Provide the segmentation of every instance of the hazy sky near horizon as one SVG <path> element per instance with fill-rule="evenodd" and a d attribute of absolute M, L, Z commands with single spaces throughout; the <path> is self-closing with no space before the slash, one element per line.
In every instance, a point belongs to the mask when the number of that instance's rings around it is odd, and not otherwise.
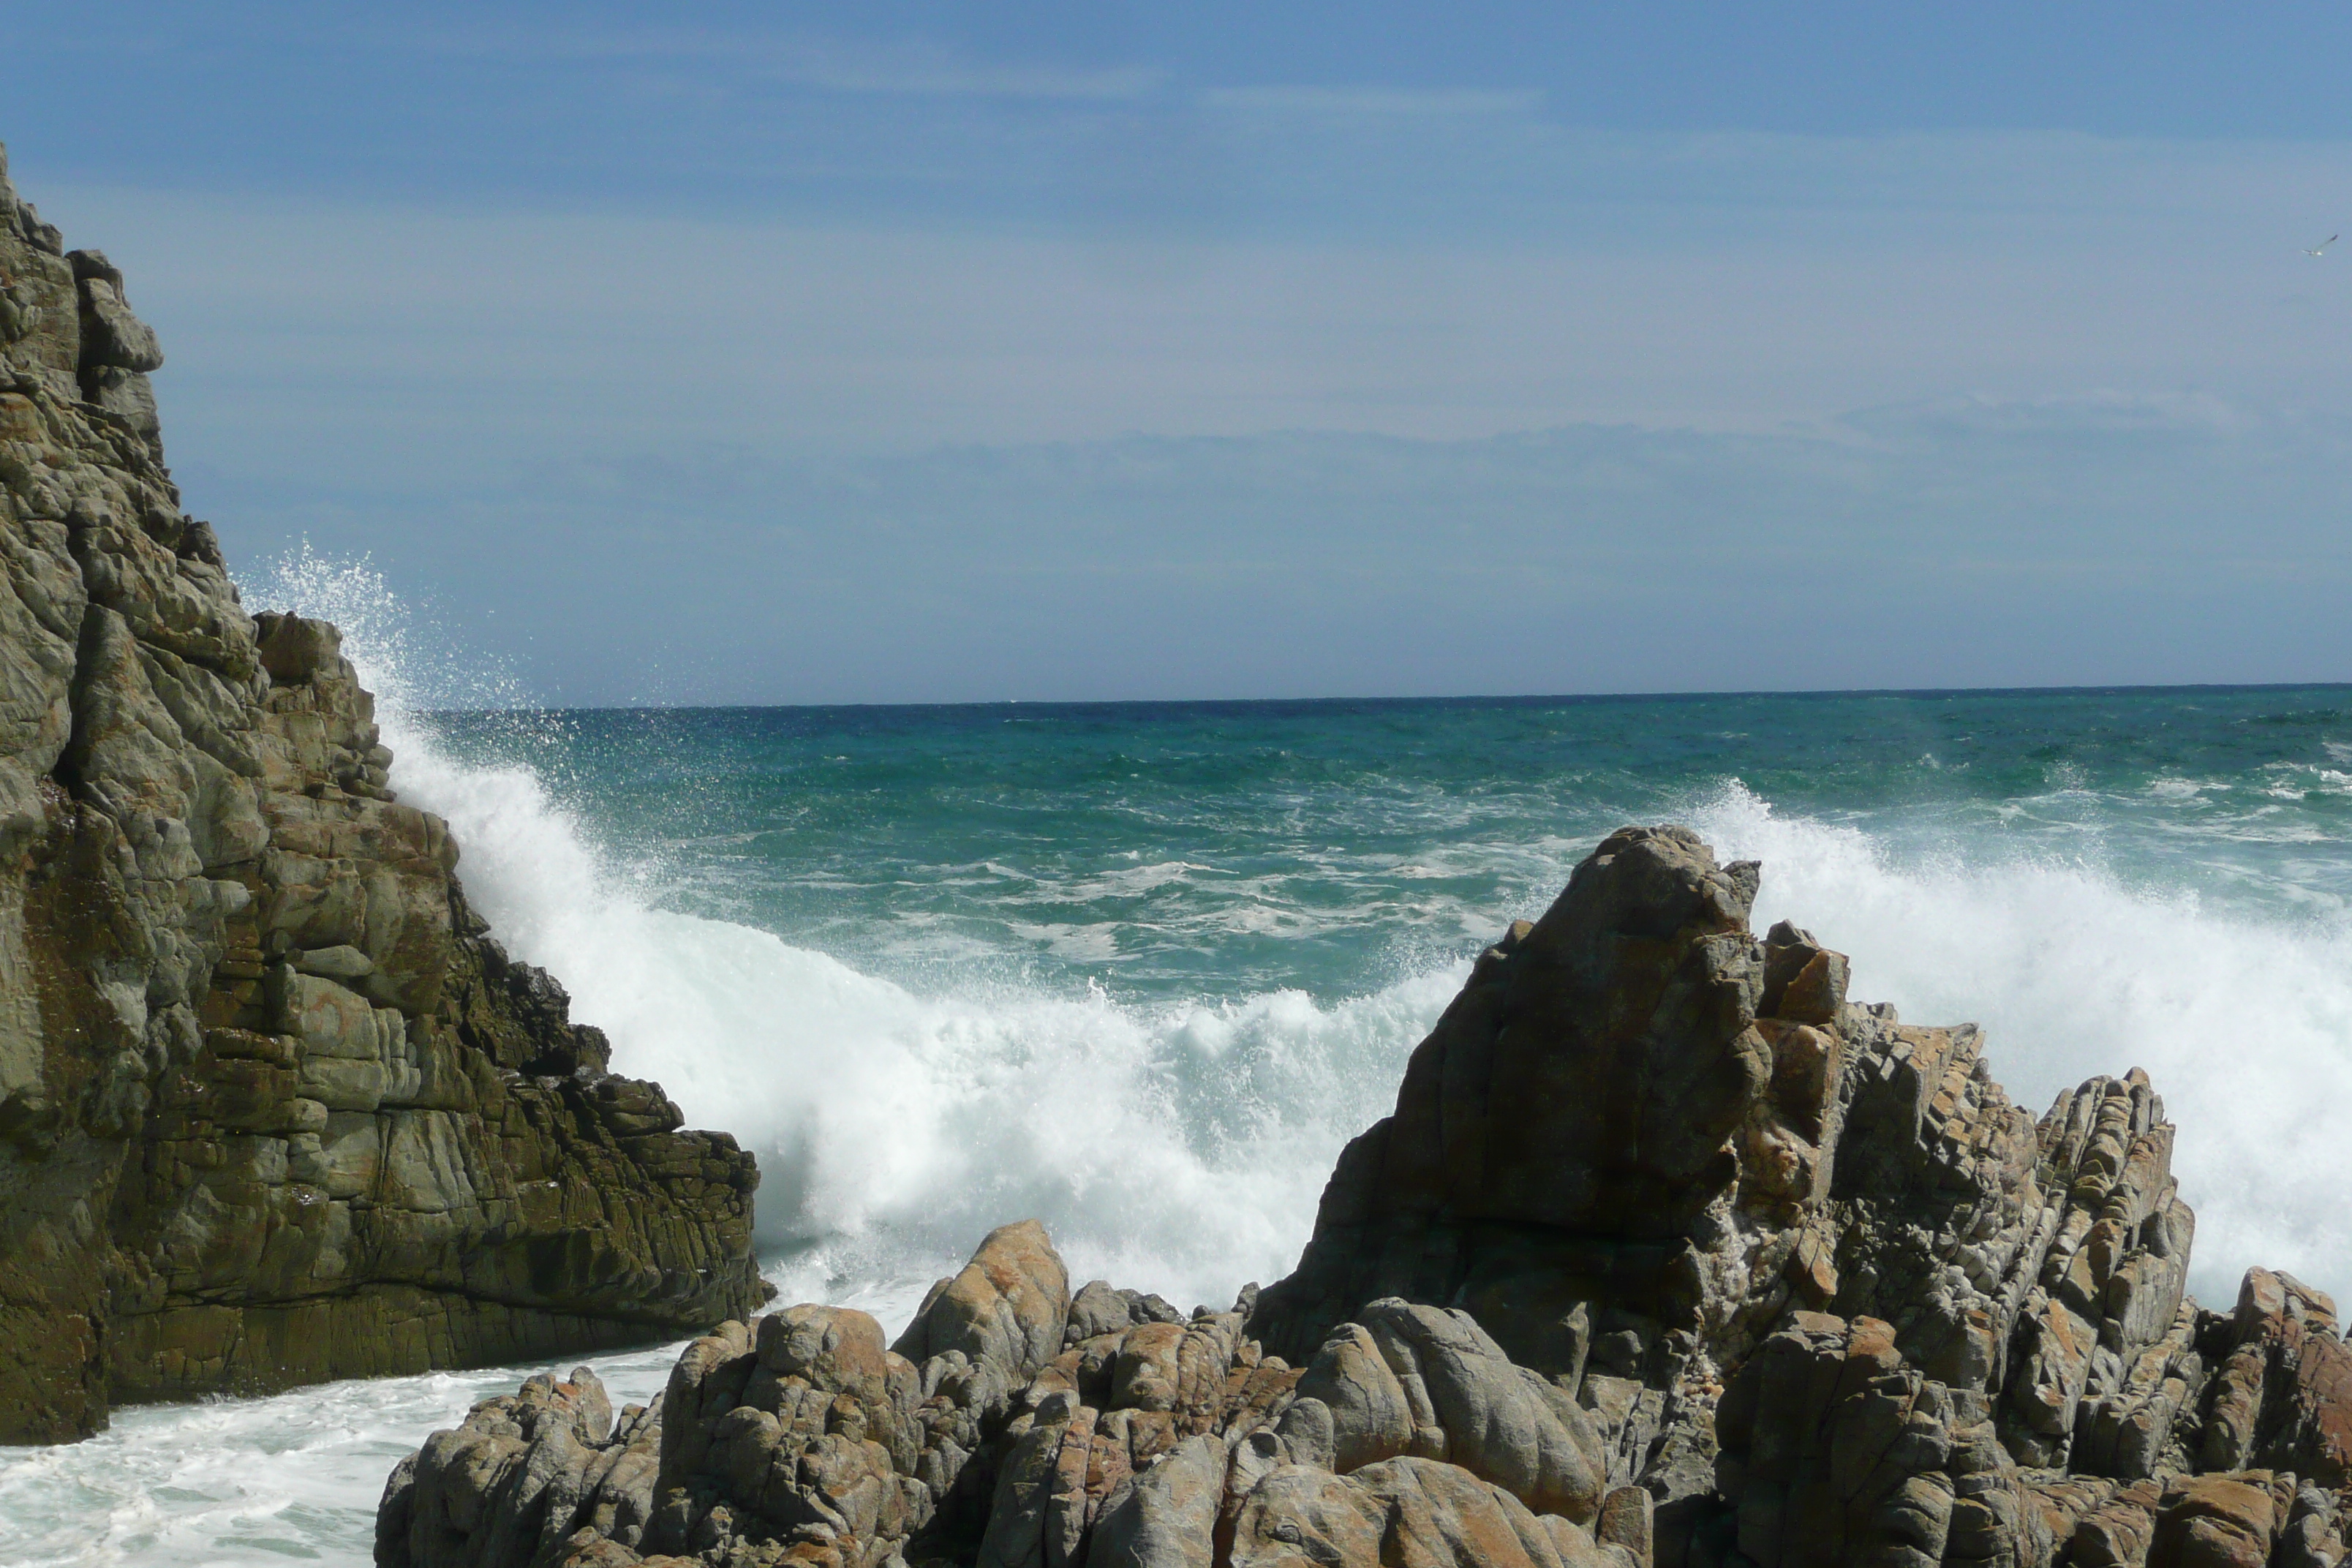
<path fill-rule="evenodd" d="M 2042 5 L 653 5 L 162 6 L 9 7 L 15 72 L 0 126 L 16 185 L 78 244 L 108 250 L 171 356 L 156 381 L 174 472 L 249 580 L 297 545 L 372 562 L 458 646 L 507 662 L 533 696 L 567 702 L 945 700 L 2341 679 L 2352 677 L 2352 248 L 2302 254 L 2352 221 L 2352 137 L 2335 67 L 2352 55 L 2352 14 L 2338 6 Z"/>

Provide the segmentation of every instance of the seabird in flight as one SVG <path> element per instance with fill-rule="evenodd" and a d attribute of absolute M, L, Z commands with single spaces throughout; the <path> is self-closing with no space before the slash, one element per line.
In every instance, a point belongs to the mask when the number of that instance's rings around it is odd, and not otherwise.
<path fill-rule="evenodd" d="M 2315 258 L 2321 257 L 2326 248 L 2340 237 L 2340 234 L 2331 236 L 2317 247 L 2305 249 L 2304 254 Z"/>

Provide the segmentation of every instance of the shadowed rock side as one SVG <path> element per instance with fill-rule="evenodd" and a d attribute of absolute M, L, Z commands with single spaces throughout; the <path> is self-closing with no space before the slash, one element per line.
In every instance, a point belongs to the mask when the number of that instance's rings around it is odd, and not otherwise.
<path fill-rule="evenodd" d="M 0 1441 L 64 1440 L 103 1427 L 110 1402 L 274 1389 L 303 1382 L 548 1355 L 701 1330 L 764 1300 L 748 1248 L 754 1164 L 723 1134 L 688 1132 L 656 1086 L 609 1076 L 602 1035 L 568 1023 L 566 995 L 549 975 L 509 961 L 465 905 L 445 824 L 393 798 L 369 699 L 327 624 L 244 613 L 209 526 L 184 516 L 162 458 L 149 376 L 163 356 L 103 255 L 73 251 L 12 192 L 0 157 Z"/>
<path fill-rule="evenodd" d="M 1723 865 L 1685 828 L 1624 829 L 1598 847 L 1549 911 L 1493 947 L 1410 1064 L 1395 1110 L 1342 1154 L 1298 1270 L 1226 1311 L 1177 1311 L 1097 1280 L 1071 1297 L 1061 1262 L 1034 1221 L 993 1233 L 961 1275 L 939 1286 L 893 1352 L 863 1313 L 811 1306 L 724 1328 L 687 1351 L 657 1406 L 612 1422 L 588 1373 L 483 1405 L 395 1472 L 378 1520 L 384 1567 L 978 1563 L 982 1568 L 1438 1568 L 1468 1563 L 1598 1568 L 2329 1568 L 2352 1467 L 2352 1366 L 2327 1300 L 2284 1276 L 2255 1270 L 2227 1314 L 2183 1299 L 2192 1222 L 2168 1171 L 2175 1130 L 2142 1075 L 2092 1079 L 2034 1121 L 1990 1080 L 1974 1027 L 1922 1028 L 1846 1001 L 1847 961 L 1792 926 L 1749 931 L 1758 866 Z"/>

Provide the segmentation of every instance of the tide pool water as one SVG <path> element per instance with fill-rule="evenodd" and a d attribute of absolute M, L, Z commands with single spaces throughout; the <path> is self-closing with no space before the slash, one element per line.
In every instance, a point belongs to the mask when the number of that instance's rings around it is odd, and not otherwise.
<path fill-rule="evenodd" d="M 2352 1146 L 2336 1132 L 2352 1090 L 2352 688 L 543 713 L 457 662 L 422 658 L 401 610 L 365 571 L 294 561 L 247 598 L 331 616 L 379 693 L 399 792 L 453 822 L 469 895 L 514 952 L 551 969 L 614 1041 L 615 1068 L 661 1080 L 696 1124 L 729 1129 L 760 1156 L 762 1262 L 788 1298 L 865 1305 L 896 1330 L 926 1284 L 1004 1219 L 1044 1218 L 1075 1273 L 1217 1304 L 1293 1263 L 1339 1144 L 1388 1109 L 1405 1058 L 1452 995 L 1478 946 L 1547 904 L 1592 842 L 1623 822 L 1688 821 L 1725 856 L 1765 862 L 1758 926 L 1787 916 L 1853 956 L 1853 992 L 1921 1022 L 1984 1024 L 1995 1074 L 2033 1110 L 2087 1075 L 2145 1066 L 2182 1129 L 2175 1170 L 2200 1216 L 2193 1289 L 2216 1300 L 2258 1260 L 2337 1291 L 2352 1286 Z M 121 1414 L 112 1434 L 73 1448 L 0 1452 L 0 1563 L 364 1563 L 374 1498 L 396 1457 L 530 1369 L 501 1369 Z M 658 1388 L 669 1351 L 599 1359 L 623 1398 Z"/>

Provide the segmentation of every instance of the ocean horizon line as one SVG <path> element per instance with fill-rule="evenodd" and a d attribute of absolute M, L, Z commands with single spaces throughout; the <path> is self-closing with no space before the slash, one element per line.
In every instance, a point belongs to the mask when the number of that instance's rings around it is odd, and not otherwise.
<path fill-rule="evenodd" d="M 424 717 L 496 714 L 723 713 L 991 710 L 1018 707 L 1042 710 L 1130 712 L 1145 710 L 1205 711 L 1330 710 L 1336 711 L 1379 708 L 1584 706 L 1616 703 L 1880 699 L 1916 701 L 1955 700 L 2320 691 L 2352 691 L 2352 679 L 2257 682 L 2130 683 L 2021 686 L 1887 688 L 1753 689 L 1592 692 L 1200 698 L 995 699 L 992 700 L 876 701 L 847 700 L 761 703 L 520 703 L 490 706 L 425 705 L 412 710 Z"/>

